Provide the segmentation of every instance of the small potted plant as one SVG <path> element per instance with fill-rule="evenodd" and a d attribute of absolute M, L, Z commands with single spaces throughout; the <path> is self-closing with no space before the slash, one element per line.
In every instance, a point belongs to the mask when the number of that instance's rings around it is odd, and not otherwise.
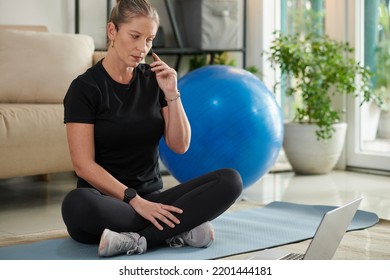
<path fill-rule="evenodd" d="M 282 84 L 285 88 L 285 94 L 299 101 L 295 110 L 292 122 L 286 123 L 285 128 L 284 150 L 295 172 L 307 174 L 321 174 L 330 172 L 336 165 L 343 147 L 346 131 L 346 123 L 340 122 L 342 110 L 335 108 L 333 101 L 334 97 L 340 95 L 352 95 L 357 96 L 362 95 L 362 103 L 367 102 L 376 98 L 371 89 L 371 80 L 372 72 L 367 68 L 362 66 L 349 56 L 355 51 L 348 43 L 335 41 L 328 36 L 314 32 L 310 32 L 304 35 L 298 34 L 284 35 L 279 32 L 275 32 L 276 37 L 273 41 L 269 52 L 265 52 L 273 68 L 281 70 L 283 82 L 278 82 L 276 86 Z M 306 140 L 312 140 L 313 150 L 310 145 L 304 142 Z M 291 142 L 290 137 L 294 138 L 298 142 Z M 307 154 L 309 158 L 302 158 Z M 299 157 L 297 159 L 293 158 L 294 155 Z M 321 162 L 315 162 L 318 158 Z"/>
<path fill-rule="evenodd" d="M 219 65 L 226 65 L 236 67 L 237 65 L 236 61 L 233 57 L 233 59 L 229 56 L 228 52 L 221 51 L 221 52 L 214 55 L 214 57 L 213 61 L 210 61 L 210 58 L 206 55 L 196 55 L 189 60 L 189 71 L 187 72 L 190 72 L 201 67 L 212 64 Z M 257 67 L 255 66 L 249 66 L 244 69 L 251 73 L 260 77 L 262 76 Z"/>

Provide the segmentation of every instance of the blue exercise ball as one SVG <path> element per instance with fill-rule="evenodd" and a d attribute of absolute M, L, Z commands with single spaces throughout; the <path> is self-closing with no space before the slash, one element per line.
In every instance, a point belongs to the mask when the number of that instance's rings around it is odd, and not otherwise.
<path fill-rule="evenodd" d="M 163 138 L 160 142 L 159 152 L 161 160 L 171 175 L 181 183 L 211 171 L 222 168 L 233 168 L 239 172 L 243 180 L 244 188 L 249 187 L 267 173 L 274 164 L 282 147 L 283 135 L 283 122 L 280 109 L 273 95 L 256 76 L 245 70 L 230 66 L 212 65 L 200 68 L 185 75 L 178 82 L 178 87 L 181 93 L 182 103 L 187 114 L 192 130 L 191 144 L 188 151 L 184 154 L 176 154 L 167 147 Z"/>

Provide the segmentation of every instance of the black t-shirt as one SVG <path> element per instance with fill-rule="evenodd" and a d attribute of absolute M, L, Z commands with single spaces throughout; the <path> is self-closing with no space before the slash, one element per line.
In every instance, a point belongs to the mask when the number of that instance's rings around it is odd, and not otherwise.
<path fill-rule="evenodd" d="M 162 107 L 167 106 L 163 93 L 159 87 L 155 75 L 149 71 L 150 65 L 142 64 L 134 69 L 133 76 L 129 84 L 120 84 L 113 80 L 106 71 L 101 61 L 73 80 L 64 99 L 65 123 L 70 122 L 94 124 L 95 161 L 126 186 L 135 188 L 139 194 L 146 194 L 162 188 L 162 182 L 159 170 L 158 159 L 158 145 L 164 130 L 164 122 L 161 111 Z M 88 183 L 79 177 L 77 187 L 93 187 Z"/>

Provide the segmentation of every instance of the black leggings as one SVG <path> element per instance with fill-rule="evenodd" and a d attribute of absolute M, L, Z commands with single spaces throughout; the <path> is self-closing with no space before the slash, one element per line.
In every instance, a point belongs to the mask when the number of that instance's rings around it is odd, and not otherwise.
<path fill-rule="evenodd" d="M 230 207 L 240 195 L 242 190 L 242 181 L 239 173 L 232 169 L 220 169 L 176 186 L 159 193 L 153 193 L 143 197 L 147 200 L 175 206 L 183 210 L 183 214 L 175 214 L 181 222 L 173 228 L 163 225 L 164 229 L 160 231 L 147 220 L 143 218 L 129 205 L 118 199 L 104 195 L 92 188 L 78 188 L 71 191 L 65 198 L 62 205 L 62 216 L 71 237 L 79 242 L 95 244 L 99 243 L 100 237 L 105 228 L 118 232 L 136 232 L 145 237 L 149 248 L 162 244 L 167 239 L 189 230 L 207 221 L 211 221 Z"/>

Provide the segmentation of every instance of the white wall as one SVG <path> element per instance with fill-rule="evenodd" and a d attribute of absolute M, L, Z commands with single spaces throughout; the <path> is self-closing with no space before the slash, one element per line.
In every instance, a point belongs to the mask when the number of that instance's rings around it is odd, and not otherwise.
<path fill-rule="evenodd" d="M 50 32 L 67 33 L 74 33 L 75 29 L 75 1 L 69 0 L 26 0 L 12 1 L 0 0 L 0 24 L 31 25 L 43 25 L 47 26 Z M 80 0 L 80 33 L 85 33 L 90 35 L 94 38 L 96 47 L 101 48 L 105 48 L 106 5 L 106 0 Z"/>
<path fill-rule="evenodd" d="M 46 25 L 51 32 L 71 32 L 74 30 L 70 30 L 70 24 L 74 19 L 74 8 L 73 1 L 63 0 L 26 0 L 12 1 L 0 0 L 0 24 L 30 25 Z M 73 12 L 73 18 L 71 15 Z"/>

